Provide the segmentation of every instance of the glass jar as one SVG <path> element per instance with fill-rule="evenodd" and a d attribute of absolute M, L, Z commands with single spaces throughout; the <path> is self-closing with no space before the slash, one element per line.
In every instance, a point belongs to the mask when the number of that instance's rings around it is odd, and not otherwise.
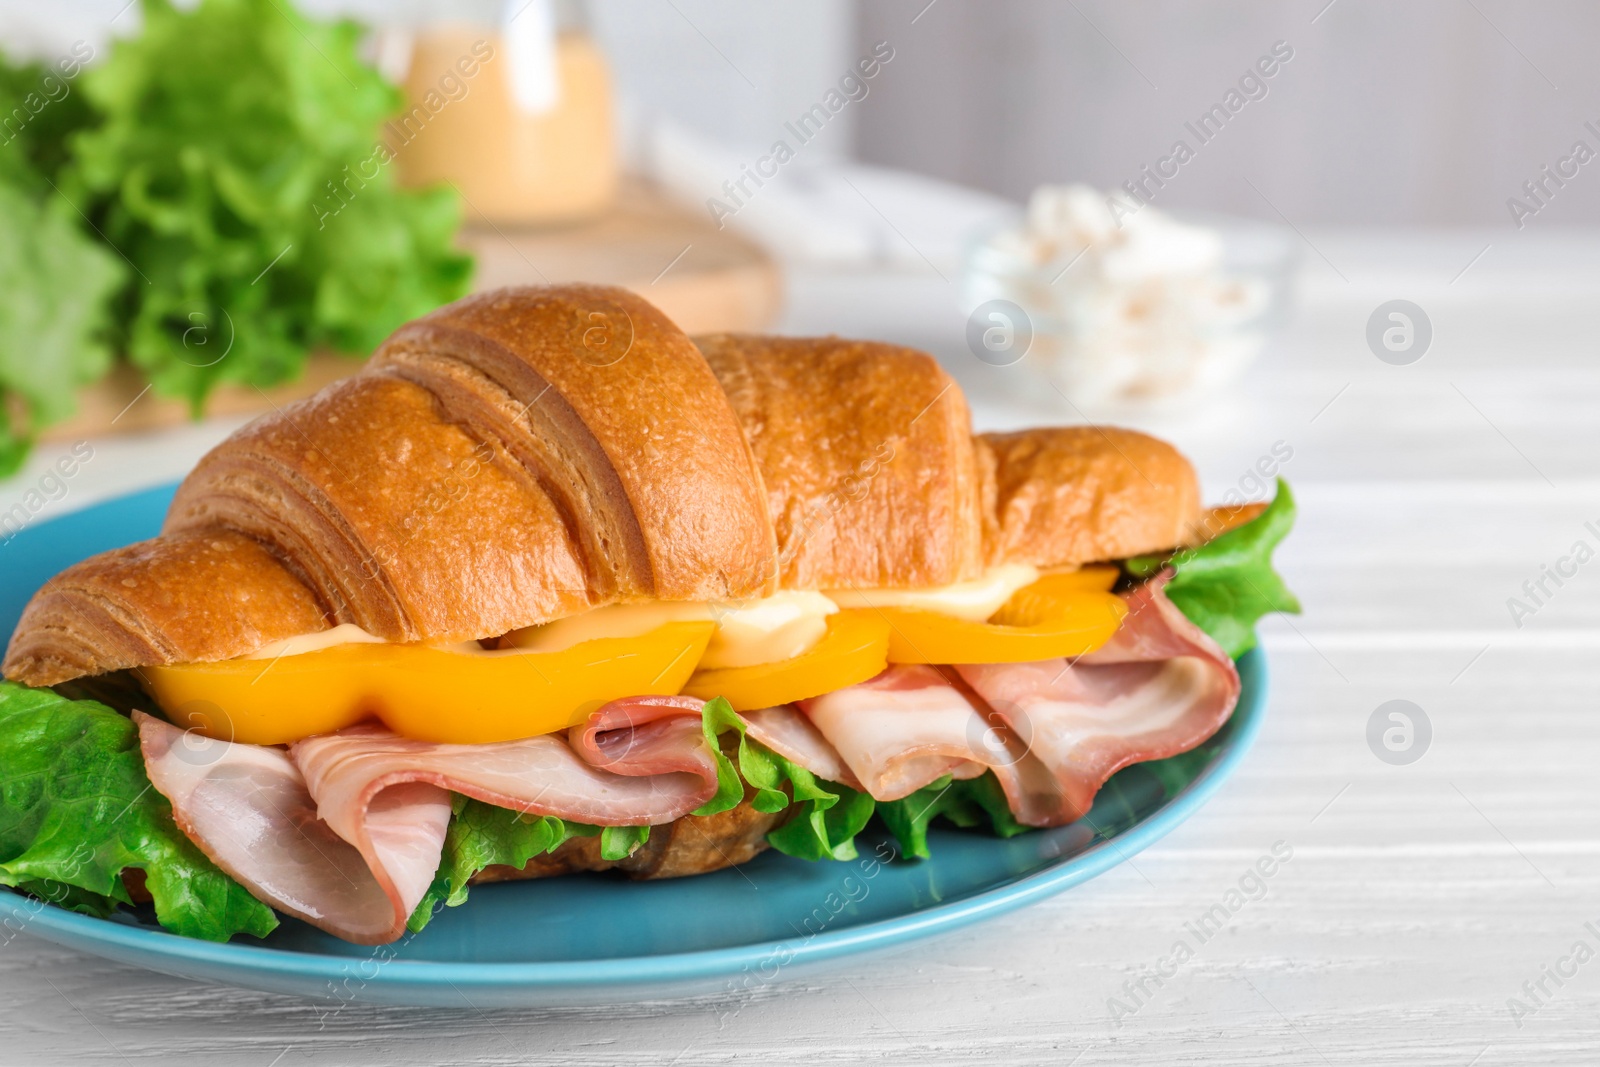
<path fill-rule="evenodd" d="M 449 14 L 416 26 L 409 35 L 409 57 L 402 80 L 407 109 L 387 127 L 403 181 L 410 185 L 452 183 L 462 195 L 469 218 L 498 224 L 533 225 L 579 221 L 601 214 L 614 198 L 618 180 L 611 78 L 606 60 L 589 33 L 587 12 L 579 0 L 514 0 L 506 5 L 475 3 L 451 5 Z"/>

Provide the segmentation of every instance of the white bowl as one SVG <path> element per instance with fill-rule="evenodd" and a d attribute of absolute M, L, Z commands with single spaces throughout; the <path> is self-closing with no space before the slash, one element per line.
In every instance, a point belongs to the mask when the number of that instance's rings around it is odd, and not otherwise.
<path fill-rule="evenodd" d="M 970 246 L 963 267 L 963 295 L 967 310 L 974 315 L 968 337 L 976 357 L 1008 369 L 1004 376 L 1018 391 L 1037 392 L 1041 377 L 1072 404 L 1086 412 L 1189 405 L 1217 392 L 1255 359 L 1286 315 L 1290 283 L 1298 258 L 1298 245 L 1288 228 L 1222 216 L 1176 214 L 1176 221 L 1213 230 L 1221 237 L 1221 263 L 1205 269 L 1145 270 L 1132 277 L 1119 277 L 1102 248 L 1069 249 L 1052 258 L 1029 255 L 1014 237 L 1021 219 L 987 232 Z M 1010 341 L 1020 350 L 994 358 L 984 349 L 986 336 Z M 1004 333 L 984 333 L 984 322 L 1004 323 Z M 989 301 L 1008 301 L 1021 311 L 1019 322 L 1015 311 Z"/>

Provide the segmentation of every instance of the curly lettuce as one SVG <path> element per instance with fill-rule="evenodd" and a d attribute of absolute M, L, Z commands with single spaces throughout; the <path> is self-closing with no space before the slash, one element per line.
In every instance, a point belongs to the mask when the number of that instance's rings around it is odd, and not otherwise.
<path fill-rule="evenodd" d="M 897 801 L 877 803 L 877 815 L 899 844 L 901 856 L 925 859 L 930 856 L 927 840 L 928 828 L 934 819 L 942 817 L 958 827 L 966 829 L 981 827 L 1002 838 L 1010 837 L 1030 829 L 1015 820 L 1003 791 L 992 771 L 975 778 L 958 781 L 947 775 Z"/>
<path fill-rule="evenodd" d="M 93 122 L 93 112 L 74 81 L 94 52 L 93 47 L 80 40 L 53 64 L 34 62 L 13 63 L 0 56 L 0 180 L 10 181 L 35 194 L 48 193 L 70 158 L 70 137 Z"/>
<path fill-rule="evenodd" d="M 402 105 L 399 93 L 359 57 L 361 27 L 350 21 L 324 22 L 305 18 L 281 0 L 205 0 L 189 11 L 164 0 L 142 0 L 143 29 L 137 36 L 114 43 L 108 61 L 82 75 L 82 91 L 96 111 L 97 122 L 77 134 L 62 189 L 136 268 L 115 300 L 120 342 L 161 393 L 186 398 L 197 409 L 220 381 L 267 386 L 295 377 L 314 348 L 365 354 L 399 325 L 465 293 L 472 261 L 452 247 L 461 212 L 452 190 L 402 191 L 379 127 Z"/>
<path fill-rule="evenodd" d="M 106 301 L 127 277 L 122 261 L 111 252 L 84 235 L 69 208 L 57 199 L 46 199 L 17 183 L 0 178 L 0 337 L 0 479 L 15 473 L 27 456 L 34 434 L 74 413 L 76 389 L 101 378 L 111 368 L 113 356 L 106 340 L 110 324 Z"/>
<path fill-rule="evenodd" d="M 442 906 L 456 907 L 467 901 L 470 879 L 490 866 L 524 867 L 536 856 L 547 854 L 574 837 L 602 834 L 601 829 L 552 817 L 523 814 L 456 794 L 452 795 L 452 812 L 436 878 L 407 922 L 410 932 L 421 931 Z M 648 827 L 620 829 L 644 830 L 648 836 Z"/>
<path fill-rule="evenodd" d="M 399 189 L 381 124 L 401 109 L 401 95 L 359 56 L 361 30 L 355 23 L 308 20 L 284 0 L 207 0 L 182 12 L 167 0 L 144 0 L 142 32 L 115 43 L 106 62 L 79 75 L 94 50 L 81 42 L 52 66 L 0 62 L 0 405 L 0 478 L 17 470 L 39 430 L 72 414 L 76 390 L 105 376 L 119 352 L 138 366 L 160 394 L 186 398 L 196 413 L 221 381 L 264 387 L 297 377 L 313 348 L 365 355 L 399 325 L 465 293 L 473 263 L 453 246 L 462 213 L 453 191 Z"/>
<path fill-rule="evenodd" d="M 129 869 L 141 871 L 159 923 L 179 934 L 222 942 L 241 932 L 263 937 L 278 924 L 273 912 L 207 859 L 174 823 L 169 802 L 148 782 L 133 722 L 109 708 L 90 701 L 71 701 L 50 691 L 0 681 L 0 882 L 75 910 L 102 915 L 131 900 L 123 873 Z"/>
<path fill-rule="evenodd" d="M 1299 614 L 1302 606 L 1272 566 L 1272 552 L 1293 527 L 1297 509 L 1287 482 L 1279 477 L 1274 500 L 1259 516 L 1199 546 L 1170 555 L 1149 555 L 1126 560 L 1123 567 L 1133 578 L 1148 578 L 1169 565 L 1176 571 L 1165 593 L 1177 608 L 1235 659 L 1257 645 L 1255 625 L 1266 614 L 1277 612 Z"/>
<path fill-rule="evenodd" d="M 730 809 L 744 799 L 746 784 L 752 790 L 751 807 L 762 813 L 776 813 L 793 804 L 800 808 L 784 825 L 768 835 L 768 842 L 779 851 L 799 858 L 849 860 L 857 857 L 854 838 L 864 827 L 873 813 L 874 803 L 870 795 L 820 780 L 807 770 L 747 737 L 746 725 L 724 698 L 708 701 L 701 715 L 707 741 L 719 755 L 719 789 L 717 795 L 694 814 L 709 815 Z M 720 736 L 731 731 L 737 734 L 737 767 L 721 749 Z"/>
<path fill-rule="evenodd" d="M 90 232 L 72 206 L 54 191 L 67 157 L 69 136 L 90 122 L 90 110 L 71 78 L 81 66 L 81 45 L 56 65 L 0 63 L 0 479 L 14 473 L 25 458 L 35 433 L 73 414 L 77 389 L 106 375 L 112 364 L 108 299 L 125 284 L 125 263 Z"/>

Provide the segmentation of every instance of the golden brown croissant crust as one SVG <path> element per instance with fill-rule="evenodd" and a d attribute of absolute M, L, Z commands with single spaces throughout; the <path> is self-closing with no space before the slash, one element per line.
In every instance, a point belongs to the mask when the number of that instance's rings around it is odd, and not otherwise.
<path fill-rule="evenodd" d="M 775 588 L 776 549 L 759 475 L 740 426 L 718 382 L 691 341 L 651 305 L 619 288 L 561 286 L 489 292 L 446 307 L 397 331 L 359 374 L 245 427 L 207 455 L 179 488 L 160 540 L 69 567 L 29 603 L 6 656 L 5 674 L 34 685 L 153 663 L 211 661 L 246 654 L 276 639 L 349 621 L 389 641 L 466 640 L 491 636 L 620 600 L 746 598 Z M 189 543 L 249 541 L 261 546 L 220 583 L 183 575 L 175 536 Z M 245 616 L 225 626 L 189 625 L 184 619 L 216 619 L 231 612 Z M 168 561 L 158 592 L 146 570 L 151 558 Z"/>
<path fill-rule="evenodd" d="M 1171 445 L 1136 431 L 1106 427 L 1078 426 L 981 435 L 979 439 L 992 497 L 985 507 L 987 551 L 990 562 L 1019 562 L 1049 567 L 1119 559 L 1183 545 L 1200 516 L 1198 480 L 1192 467 Z"/>
<path fill-rule="evenodd" d="M 175 662 L 190 654 L 199 659 L 219 659 L 325 626 L 325 611 L 311 591 L 262 544 L 232 531 L 214 530 L 159 537 L 91 557 L 56 576 L 31 602 L 11 642 L 4 665 L 6 677 L 33 685 L 47 685 L 136 665 Z"/>
<path fill-rule="evenodd" d="M 782 587 L 805 589 L 941 586 L 976 576 L 983 568 L 980 498 L 968 408 L 954 380 L 929 355 L 893 345 L 833 338 L 809 339 L 717 334 L 696 339 L 739 416 L 759 466 L 778 543 Z"/>
<path fill-rule="evenodd" d="M 624 290 L 583 285 L 498 290 L 452 304 L 398 330 L 358 374 L 247 426 L 205 456 L 177 491 L 162 537 L 85 560 L 52 579 L 30 602 L 6 653 L 5 676 L 37 686 L 153 664 L 214 661 L 247 654 L 278 640 L 348 622 L 393 642 L 484 639 L 612 602 L 650 599 L 739 600 L 785 588 L 928 587 L 974 577 L 989 563 L 1012 561 L 1051 567 L 1175 547 L 1199 517 L 1195 473 L 1172 447 L 1135 432 L 1083 427 L 973 436 L 963 393 L 929 355 L 893 345 L 843 340 L 719 335 L 692 342 L 654 307 Z"/>

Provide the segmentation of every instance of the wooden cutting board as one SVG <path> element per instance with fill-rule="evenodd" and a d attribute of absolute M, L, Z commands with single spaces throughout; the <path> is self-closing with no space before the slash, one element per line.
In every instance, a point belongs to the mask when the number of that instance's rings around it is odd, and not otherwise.
<path fill-rule="evenodd" d="M 780 311 L 783 285 L 777 264 L 758 246 L 726 229 L 718 230 L 704 213 L 669 199 L 643 182 L 627 182 L 609 214 L 592 222 L 561 228 L 526 229 L 480 224 L 463 229 L 460 243 L 477 257 L 474 291 L 510 285 L 584 281 L 627 287 L 652 302 L 690 334 L 735 330 L 760 331 L 770 326 Z M 45 440 L 59 440 L 176 425 L 190 418 L 185 402 L 155 396 L 137 370 L 123 363 L 104 380 L 80 392 L 77 416 L 44 431 Z M 219 387 L 207 402 L 206 414 L 230 415 L 262 413 L 308 395 L 360 368 L 360 359 L 314 352 L 300 381 L 266 390 L 230 384 Z"/>

